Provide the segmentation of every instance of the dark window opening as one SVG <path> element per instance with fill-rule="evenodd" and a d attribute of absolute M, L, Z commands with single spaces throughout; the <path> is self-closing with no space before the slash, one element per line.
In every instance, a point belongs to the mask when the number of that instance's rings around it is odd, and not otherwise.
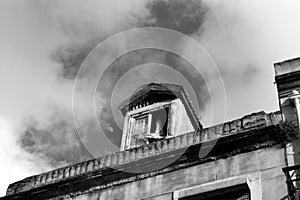
<path fill-rule="evenodd" d="M 247 185 L 243 184 L 244 185 L 230 187 L 228 188 L 220 189 L 209 192 L 201 193 L 202 194 L 193 195 L 181 198 L 178 200 L 250 200 L 250 191 Z"/>
<path fill-rule="evenodd" d="M 168 107 L 152 112 L 151 115 L 152 113 L 152 118 L 151 125 L 150 134 L 164 137 L 167 136 L 168 120 L 168 118 L 169 108 Z"/>
<path fill-rule="evenodd" d="M 133 126 L 132 125 L 131 136 L 130 147 L 135 147 L 140 146 L 154 142 L 158 140 L 164 139 L 168 134 L 168 125 L 169 113 L 170 107 L 166 107 L 161 109 L 150 112 L 146 114 L 141 115 L 134 117 L 135 120 Z"/>

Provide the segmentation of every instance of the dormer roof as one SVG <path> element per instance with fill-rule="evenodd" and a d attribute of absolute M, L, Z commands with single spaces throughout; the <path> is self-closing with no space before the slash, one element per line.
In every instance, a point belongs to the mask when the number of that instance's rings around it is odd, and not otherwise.
<path fill-rule="evenodd" d="M 151 83 L 149 84 L 145 84 L 140 87 L 134 92 L 132 96 L 123 101 L 119 106 L 119 108 L 124 116 L 125 116 L 127 112 L 135 109 L 149 105 L 154 103 L 168 101 L 176 99 L 180 99 L 184 106 L 192 124 L 195 130 L 202 129 L 202 126 L 189 98 L 183 87 L 183 86 L 175 84 L 161 83 Z"/>

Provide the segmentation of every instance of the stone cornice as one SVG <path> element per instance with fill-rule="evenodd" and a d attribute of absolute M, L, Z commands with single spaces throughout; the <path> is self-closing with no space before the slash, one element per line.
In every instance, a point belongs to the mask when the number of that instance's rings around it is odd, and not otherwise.
<path fill-rule="evenodd" d="M 83 174 L 55 183 L 46 185 L 26 191 L 1 198 L 1 200 L 10 200 L 14 199 L 31 200 L 35 200 L 65 197 L 74 197 L 82 194 L 115 186 L 139 180 L 166 173 L 216 160 L 259 149 L 273 146 L 278 144 L 282 144 L 289 141 L 285 131 L 280 125 L 271 125 L 268 126 L 241 132 L 238 134 L 234 134 L 219 138 L 218 141 L 212 151 L 205 158 L 199 158 L 198 154 L 201 148 L 209 148 L 208 141 L 192 145 L 187 148 L 181 148 L 155 156 L 144 158 L 112 168 L 108 167 L 104 167 L 98 170 L 88 173 Z M 127 170 L 136 170 L 143 169 L 146 167 L 154 167 L 160 162 L 166 162 L 176 155 L 180 155 L 178 159 L 169 165 L 161 169 L 145 173 L 128 173 Z"/>
<path fill-rule="evenodd" d="M 156 142 L 150 145 L 140 147 L 119 152 L 96 159 L 53 170 L 45 173 L 30 177 L 10 185 L 7 192 L 7 197 L 12 196 L 8 199 L 14 199 L 21 195 L 21 193 L 31 193 L 35 191 L 44 191 L 44 189 L 49 187 L 66 184 L 78 180 L 86 180 L 82 177 L 93 177 L 93 174 L 102 174 L 101 176 L 103 179 L 106 170 L 112 170 L 112 168 L 117 169 L 127 166 L 132 167 L 135 162 L 142 162 L 160 157 L 167 159 L 169 154 L 176 155 L 181 158 L 181 153 L 186 150 L 189 152 L 190 147 L 205 144 L 219 139 L 218 143 L 221 141 L 242 136 L 247 133 L 252 133 L 261 132 L 260 130 L 272 127 L 276 127 L 281 121 L 281 116 L 279 112 L 266 114 L 263 112 L 248 115 L 240 119 L 229 122 L 204 129 L 202 132 L 195 132 L 186 134 L 173 138 Z M 218 148 L 215 147 L 212 152 L 217 151 Z M 224 149 L 222 150 L 218 153 L 224 153 Z M 267 140 L 262 142 L 267 142 Z"/>

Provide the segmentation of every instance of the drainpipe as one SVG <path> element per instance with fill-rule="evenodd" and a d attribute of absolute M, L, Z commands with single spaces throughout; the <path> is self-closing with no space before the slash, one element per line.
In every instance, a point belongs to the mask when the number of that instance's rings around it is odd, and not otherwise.
<path fill-rule="evenodd" d="M 293 100 L 294 106 L 295 104 L 297 119 L 297 124 L 299 131 L 300 129 L 300 96 L 299 91 L 295 90 L 292 91 L 293 94 L 288 98 L 291 100 Z"/>

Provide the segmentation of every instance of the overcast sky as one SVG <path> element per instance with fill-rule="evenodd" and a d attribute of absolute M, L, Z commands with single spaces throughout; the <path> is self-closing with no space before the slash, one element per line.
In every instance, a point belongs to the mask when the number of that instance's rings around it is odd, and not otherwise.
<path fill-rule="evenodd" d="M 223 78 L 226 94 L 226 111 L 225 120 L 231 120 L 250 113 L 263 110 L 267 112 L 279 110 L 274 78 L 273 63 L 300 56 L 300 2 L 296 0 L 221 0 L 193 0 L 189 1 L 137 0 L 88 0 L 76 1 L 66 0 L 34 1 L 0 0 L 0 7 L 0 124 L 0 196 L 4 195 L 8 184 L 29 176 L 55 168 L 92 158 L 78 140 L 72 116 L 72 90 L 77 71 L 81 63 L 87 55 L 98 43 L 119 32 L 137 27 L 153 26 L 169 28 L 183 33 L 191 37 L 204 46 L 217 65 Z M 170 69 L 157 65 L 145 65 L 121 78 L 118 82 L 112 104 L 116 105 L 142 84 L 155 81 L 177 83 L 187 86 L 185 80 L 178 74 L 171 75 Z M 201 101 L 197 110 L 202 122 L 205 127 L 222 122 L 217 120 L 210 122 L 208 118 L 210 102 L 204 86 L 199 86 Z M 181 63 L 180 58 L 172 58 L 165 56 L 159 60 L 168 65 Z M 224 102 L 216 102 L 213 113 L 217 114 Z M 221 88 L 213 88 L 209 93 L 217 98 Z M 155 57 L 157 53 L 147 52 L 143 58 L 147 59 Z M 114 71 L 109 74 L 112 80 L 117 77 Z M 120 115 L 117 120 L 122 119 L 120 113 L 114 110 L 114 115 Z M 190 96 L 195 100 L 195 96 L 187 87 Z M 209 74 L 208 80 L 213 81 L 215 77 Z M 131 59 L 127 59 L 126 64 L 130 64 Z M 134 59 L 138 55 L 129 55 Z M 108 130 L 114 131 L 109 125 Z"/>

